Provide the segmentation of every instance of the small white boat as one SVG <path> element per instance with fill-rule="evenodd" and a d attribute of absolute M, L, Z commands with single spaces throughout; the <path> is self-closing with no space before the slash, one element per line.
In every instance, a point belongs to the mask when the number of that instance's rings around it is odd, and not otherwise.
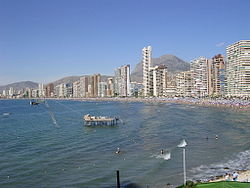
<path fill-rule="evenodd" d="M 12 113 L 6 112 L 1 115 L 5 116 L 8 116 Z"/>

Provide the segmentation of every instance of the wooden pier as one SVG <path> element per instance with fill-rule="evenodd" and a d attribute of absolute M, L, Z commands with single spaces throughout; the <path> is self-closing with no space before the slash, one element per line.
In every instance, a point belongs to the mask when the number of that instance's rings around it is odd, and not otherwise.
<path fill-rule="evenodd" d="M 96 116 L 90 116 L 88 113 L 87 115 L 83 115 L 85 116 L 83 117 L 85 126 L 110 126 L 117 125 L 117 124 L 119 120 L 119 118 L 115 117 L 114 118 L 110 117 Z"/>

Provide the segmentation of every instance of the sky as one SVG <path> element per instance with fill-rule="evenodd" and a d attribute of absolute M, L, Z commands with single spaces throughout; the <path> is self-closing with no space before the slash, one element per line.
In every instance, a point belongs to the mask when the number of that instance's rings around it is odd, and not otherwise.
<path fill-rule="evenodd" d="M 249 14 L 250 0 L 244 0 L 0 0 L 0 85 L 29 80 L 41 83 L 47 83 L 68 76 L 100 73 L 107 75 L 113 75 L 116 68 L 129 63 L 132 69 L 142 60 L 141 49 L 150 44 L 153 48 L 152 57 L 159 57 L 166 54 L 172 54 L 188 62 L 200 56 L 210 58 L 219 53 L 226 55 L 226 46 L 241 40 L 250 39 L 250 18 Z"/>

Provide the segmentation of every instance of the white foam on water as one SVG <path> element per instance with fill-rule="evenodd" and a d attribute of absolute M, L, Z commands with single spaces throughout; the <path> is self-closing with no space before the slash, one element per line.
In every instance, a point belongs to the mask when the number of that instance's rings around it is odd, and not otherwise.
<path fill-rule="evenodd" d="M 153 155 L 151 156 L 154 157 L 158 159 L 170 160 L 171 158 L 171 153 L 169 152 L 165 154 Z"/>
<path fill-rule="evenodd" d="M 224 163 L 216 163 L 208 165 L 201 165 L 197 167 L 193 168 L 189 170 L 190 172 L 196 174 L 191 177 L 195 180 L 204 180 L 213 177 L 223 175 L 226 173 L 233 173 L 233 171 L 238 170 L 245 170 L 250 169 L 250 150 L 246 150 L 246 151 L 238 153 L 238 154 L 232 157 L 233 158 L 229 160 Z"/>

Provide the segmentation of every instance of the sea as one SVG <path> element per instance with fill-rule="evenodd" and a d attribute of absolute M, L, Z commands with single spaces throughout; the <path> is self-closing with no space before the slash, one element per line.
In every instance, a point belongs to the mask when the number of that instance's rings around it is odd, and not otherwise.
<path fill-rule="evenodd" d="M 184 138 L 187 143 L 185 150 L 187 180 L 203 180 L 237 170 L 250 169 L 250 111 L 238 111 L 232 108 L 225 108 L 198 106 L 185 104 L 163 103 L 104 101 L 47 100 L 37 105 L 30 106 L 30 100 L 0 100 L 0 187 L 8 188 L 47 187 L 55 188 L 68 187 L 97 188 L 107 188 L 116 187 L 117 179 L 117 171 L 119 171 L 121 187 L 162 188 L 169 184 L 175 186 L 183 184 L 183 148 L 177 147 Z M 120 123 L 115 126 L 102 126 L 86 127 L 82 116 L 87 114 L 101 116 L 119 117 Z M 116 154 L 117 147 L 121 152 Z M 160 152 L 163 148 L 164 154 Z"/>

